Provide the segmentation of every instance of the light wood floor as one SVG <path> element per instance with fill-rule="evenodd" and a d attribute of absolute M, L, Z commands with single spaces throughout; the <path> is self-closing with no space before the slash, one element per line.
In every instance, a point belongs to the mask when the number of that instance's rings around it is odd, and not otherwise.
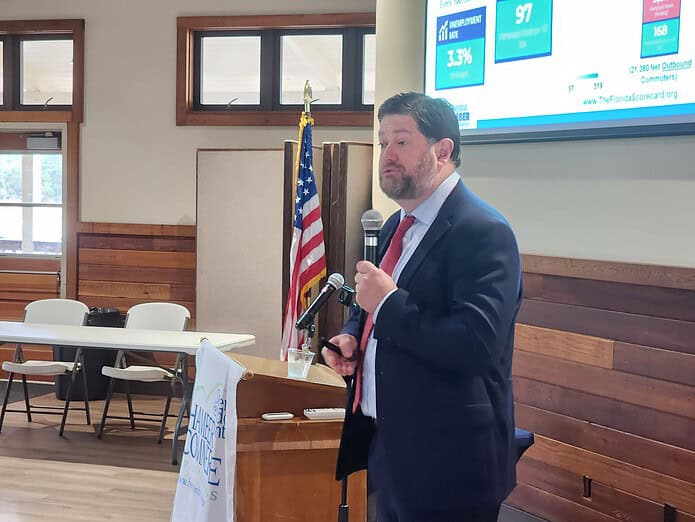
<path fill-rule="evenodd" d="M 93 426 L 86 425 L 84 411 L 70 411 L 64 438 L 58 436 L 60 415 L 34 415 L 30 424 L 23 413 L 7 413 L 0 437 L 0 522 L 66 521 L 169 521 L 179 468 L 170 464 L 171 432 L 175 419 L 170 419 L 167 436 L 161 445 L 157 445 L 158 426 L 154 423 L 136 423 L 136 430 L 131 430 L 126 420 L 109 420 L 101 441 L 95 435 L 104 401 L 91 401 Z M 164 402 L 162 398 L 137 396 L 134 408 L 139 411 L 162 412 Z M 128 414 L 124 397 L 116 396 L 109 411 L 116 415 Z M 52 393 L 32 399 L 32 405 L 63 405 Z M 177 403 L 172 405 L 173 412 L 179 411 Z"/>

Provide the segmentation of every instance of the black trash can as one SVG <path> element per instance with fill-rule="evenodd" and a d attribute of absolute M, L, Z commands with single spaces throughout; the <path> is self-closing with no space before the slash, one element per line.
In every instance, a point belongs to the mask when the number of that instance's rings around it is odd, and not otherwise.
<path fill-rule="evenodd" d="M 104 400 L 108 390 L 108 377 L 103 376 L 101 372 L 103 366 L 114 366 L 117 350 L 86 348 L 83 352 L 85 356 L 85 372 L 90 400 Z M 88 326 L 116 327 L 123 328 L 126 316 L 115 308 L 106 308 L 92 307 L 88 315 L 87 322 Z M 55 378 L 55 395 L 60 400 L 66 400 L 71 375 L 62 375 Z M 53 346 L 54 360 L 74 362 L 76 348 L 73 347 Z M 82 377 L 78 374 L 71 396 L 71 400 L 84 400 L 84 390 Z"/>

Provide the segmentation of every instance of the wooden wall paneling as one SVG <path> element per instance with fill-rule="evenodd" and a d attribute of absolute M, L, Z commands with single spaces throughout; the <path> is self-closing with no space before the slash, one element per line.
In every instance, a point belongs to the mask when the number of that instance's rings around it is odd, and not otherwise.
<path fill-rule="evenodd" d="M 20 272 L 0 272 L 0 320 L 22 321 L 24 316 L 24 307 L 30 302 L 37 299 L 56 298 L 60 296 L 60 278 L 58 273 Z"/>
<path fill-rule="evenodd" d="M 538 488 L 524 484 L 518 484 L 505 502 L 510 505 L 539 516 L 546 520 L 554 522 L 614 522 L 619 519 L 604 514 Z"/>
<path fill-rule="evenodd" d="M 556 413 L 545 411 L 531 406 L 516 403 L 516 423 L 537 435 L 543 436 L 669 476 L 691 483 L 691 488 L 695 489 L 695 452 L 634 435 Z"/>
<path fill-rule="evenodd" d="M 672 445 L 695 451 L 695 420 L 594 395 L 587 392 L 569 389 L 515 376 L 514 381 L 514 392 L 516 401 L 542 409 L 562 414 Z M 526 427 L 519 423 L 519 427 Z"/>
<path fill-rule="evenodd" d="M 529 457 L 582 476 L 586 475 L 602 483 L 641 497 L 647 498 L 659 503 L 667 503 L 692 515 L 695 514 L 695 488 L 690 483 L 626 463 L 541 436 L 536 436 L 534 445 L 526 452 Z"/>
<path fill-rule="evenodd" d="M 695 290 L 695 269 L 683 267 L 674 267 L 618 262 L 541 256 L 524 254 L 521 259 L 524 272 L 594 280 L 615 282 L 667 288 L 677 288 Z"/>
<path fill-rule="evenodd" d="M 141 283 L 110 282 L 106 281 L 93 281 L 85 280 L 80 282 L 80 296 L 98 296 L 119 297 L 124 295 L 151 300 L 167 301 L 172 299 L 172 295 L 171 286 L 167 284 Z"/>
<path fill-rule="evenodd" d="M 554 357 L 580 363 L 607 368 L 611 368 L 613 364 L 613 341 L 605 339 L 521 324 L 517 324 L 515 334 L 515 349 Z"/>
<path fill-rule="evenodd" d="M 651 377 L 657 379 L 695 386 L 695 355 L 676 352 L 626 343 L 616 342 L 614 348 L 614 357 L 613 366 L 615 370 Z"/>
<path fill-rule="evenodd" d="M 0 273 L 0 287 L 6 291 L 46 292 L 56 294 L 58 289 L 58 276 L 54 274 L 28 273 Z"/>
<path fill-rule="evenodd" d="M 584 497 L 583 477 L 530 458 L 524 457 L 517 466 L 517 477 L 520 483 L 537 488 L 623 521 L 640 522 L 664 522 L 664 510 L 663 505 L 603 484 L 596 480 L 591 481 L 591 497 Z M 695 522 L 695 517 L 681 511 L 678 515 L 678 522 Z"/>
<path fill-rule="evenodd" d="M 160 301 L 157 299 L 149 299 L 124 297 L 94 296 L 84 295 L 80 294 L 79 299 L 90 307 L 111 307 L 116 308 L 120 311 L 125 312 L 129 308 L 137 304 L 150 301 Z M 181 301 L 177 300 L 176 302 L 186 307 L 190 312 L 193 319 L 195 317 L 196 307 L 195 301 Z M 189 330 L 191 326 L 189 322 Z"/>
<path fill-rule="evenodd" d="M 0 256 L 0 270 L 17 271 L 42 272 L 60 272 L 60 258 L 50 257 L 45 258 L 37 257 L 22 257 Z"/>
<path fill-rule="evenodd" d="M 24 308 L 26 305 L 26 303 L 21 301 L 0 301 L 0 316 L 2 320 L 15 321 L 22 321 L 24 314 Z"/>
<path fill-rule="evenodd" d="M 531 299 L 524 299 L 518 317 L 520 323 L 566 331 L 637 344 L 695 354 L 695 323 L 584 307 L 539 301 Z"/>
<path fill-rule="evenodd" d="M 196 252 L 196 242 L 194 238 L 143 236 L 132 236 L 116 235 L 112 236 L 96 235 L 81 235 L 79 242 L 80 248 L 138 250 L 147 251 Z"/>
<path fill-rule="evenodd" d="M 575 363 L 522 351 L 514 353 L 514 375 L 590 393 L 594 395 L 611 398 L 625 402 L 695 419 L 695 388 L 675 383 L 666 382 L 650 378 Z"/>
<path fill-rule="evenodd" d="M 78 228 L 80 234 L 124 235 L 127 236 L 157 236 L 184 237 L 195 238 L 196 234 L 196 225 L 173 225 L 151 224 L 111 223 L 84 222 L 80 222 Z"/>
<path fill-rule="evenodd" d="M 24 306 L 28 303 L 35 300 L 54 298 L 59 297 L 57 291 L 47 292 L 26 292 L 6 291 L 0 290 L 0 301 L 19 301 L 19 304 Z"/>
<path fill-rule="evenodd" d="M 192 252 L 169 252 L 147 251 L 127 250 L 105 249 L 81 248 L 79 253 L 81 262 L 88 264 L 117 265 L 136 267 L 175 268 L 195 269 L 195 263 L 196 255 Z"/>
<path fill-rule="evenodd" d="M 135 270 L 130 266 L 81 264 L 79 272 L 79 280 L 134 282 L 139 282 L 143 283 L 157 281 L 174 285 L 189 286 L 195 287 L 195 271 L 188 269 L 145 267 L 140 267 Z"/>
<path fill-rule="evenodd" d="M 194 326 L 196 313 L 195 302 L 196 289 L 195 285 L 196 249 L 195 227 L 188 226 L 99 223 L 79 223 L 79 298 L 89 306 L 114 307 L 124 311 L 136 304 L 151 301 L 172 301 L 186 306 L 191 312 L 192 318 L 190 327 Z"/>
<path fill-rule="evenodd" d="M 667 288 L 555 276 L 524 273 L 524 297 L 537 300 L 624 312 L 635 314 L 691 321 L 695 321 L 695 292 L 690 290 Z"/>

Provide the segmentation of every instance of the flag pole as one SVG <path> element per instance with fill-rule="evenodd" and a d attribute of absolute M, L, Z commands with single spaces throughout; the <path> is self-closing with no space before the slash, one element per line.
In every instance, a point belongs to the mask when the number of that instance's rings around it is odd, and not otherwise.
<path fill-rule="evenodd" d="M 338 509 L 338 522 L 349 522 L 349 506 L 347 500 L 347 493 L 348 479 L 347 476 L 342 479 L 341 488 L 341 500 Z M 304 102 L 304 111 L 308 119 L 311 118 L 311 106 L 313 95 L 309 80 L 305 81 L 303 100 Z M 312 322 L 311 328 L 307 332 L 308 343 L 310 342 L 314 332 L 313 330 L 314 326 Z"/>

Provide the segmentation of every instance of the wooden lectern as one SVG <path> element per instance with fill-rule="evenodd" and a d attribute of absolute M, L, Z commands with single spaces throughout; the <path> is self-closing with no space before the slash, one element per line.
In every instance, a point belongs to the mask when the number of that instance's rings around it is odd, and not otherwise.
<path fill-rule="evenodd" d="M 345 407 L 346 389 L 344 381 L 330 369 L 321 365 L 312 366 L 306 381 L 287 378 L 287 362 L 229 352 L 227 355 L 246 368 L 253 376 L 239 383 L 237 393 L 237 412 L 238 422 L 235 497 L 235 521 L 240 522 L 326 522 L 337 521 L 341 495 L 339 482 L 335 480 L 335 468 L 343 420 L 310 420 L 303 416 L 304 408 Z M 350 476 L 348 491 L 348 502 L 350 509 L 350 522 L 364 522 L 366 518 L 366 472 L 361 472 Z M 295 419 L 283 421 L 265 421 L 260 418 L 264 412 L 293 412 Z"/>

